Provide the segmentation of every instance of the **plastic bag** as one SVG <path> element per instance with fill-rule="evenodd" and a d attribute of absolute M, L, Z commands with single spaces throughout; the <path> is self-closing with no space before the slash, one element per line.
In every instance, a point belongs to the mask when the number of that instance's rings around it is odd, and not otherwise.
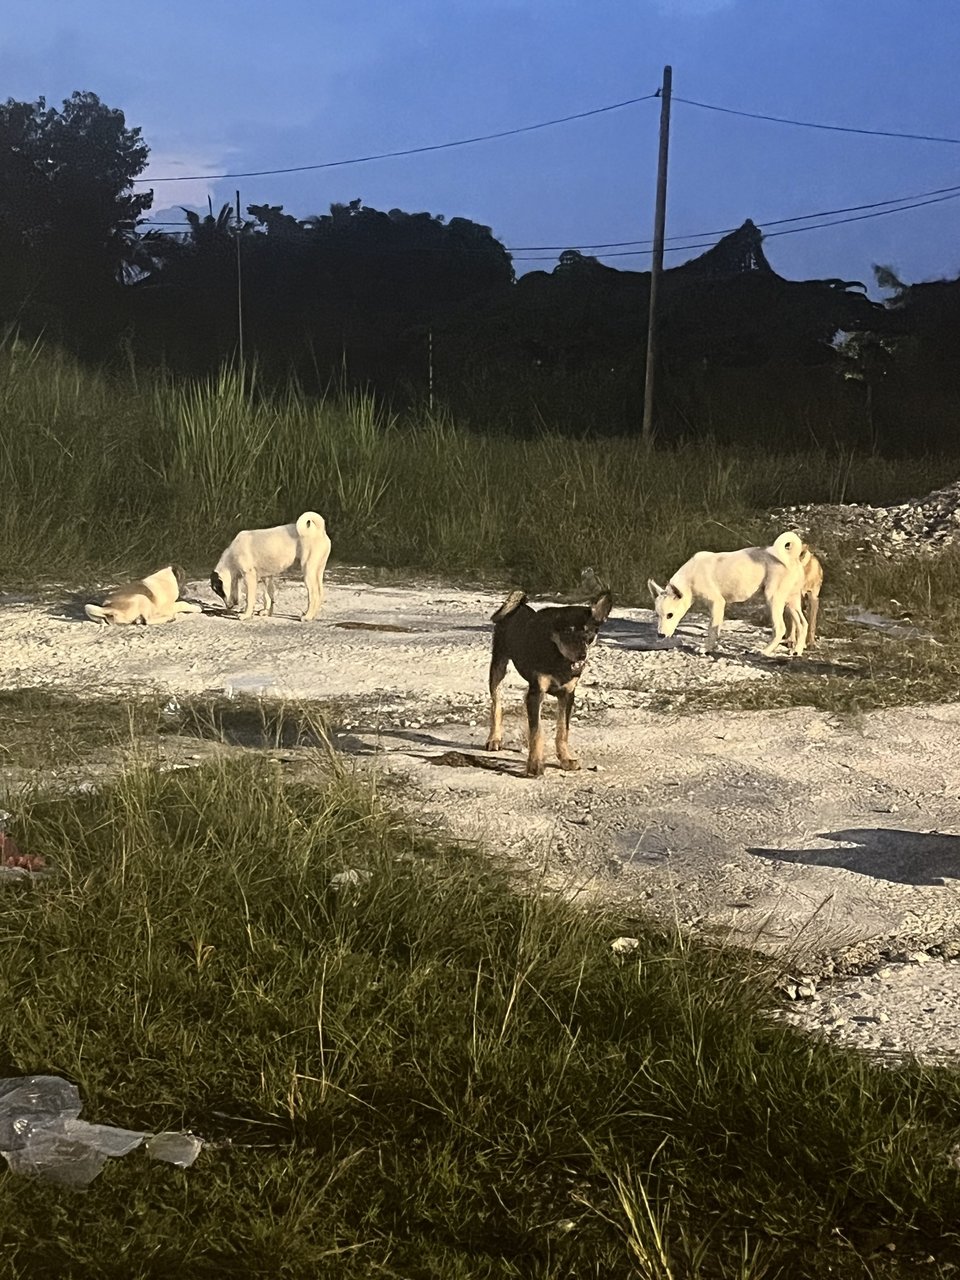
<path fill-rule="evenodd" d="M 98 1124 L 90 1124 L 78 1118 L 82 1107 L 78 1087 L 56 1076 L 30 1076 L 0 1080 L 0 1151 L 12 1172 L 37 1177 L 66 1186 L 86 1186 L 96 1178 L 107 1159 L 123 1157 L 147 1141 L 147 1150 L 152 1157 L 186 1168 L 194 1162 L 203 1144 L 201 1140 L 189 1134 L 165 1133 L 157 1135 Z"/>

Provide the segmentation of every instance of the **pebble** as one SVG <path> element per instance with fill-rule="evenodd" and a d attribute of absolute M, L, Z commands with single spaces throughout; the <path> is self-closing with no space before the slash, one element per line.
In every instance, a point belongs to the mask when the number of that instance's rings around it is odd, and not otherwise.
<path fill-rule="evenodd" d="M 960 1065 L 960 971 L 954 962 L 919 951 L 880 966 L 874 972 L 821 982 L 818 989 L 819 999 L 807 995 L 815 979 L 783 979 L 777 990 L 791 1002 L 775 1010 L 775 1018 L 809 1032 L 828 1036 L 835 1042 L 860 1049 L 889 1063 L 912 1058 L 932 1063 Z"/>

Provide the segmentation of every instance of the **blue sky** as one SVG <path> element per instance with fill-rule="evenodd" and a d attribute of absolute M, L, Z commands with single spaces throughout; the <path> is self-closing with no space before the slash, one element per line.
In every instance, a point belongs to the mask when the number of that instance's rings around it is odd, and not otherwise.
<path fill-rule="evenodd" d="M 58 103 L 75 89 L 91 90 L 141 128 L 152 151 L 150 174 L 211 173 L 306 164 L 439 142 L 534 123 L 653 92 L 668 61 L 676 94 L 733 108 L 866 128 L 960 136 L 955 50 L 960 46 L 960 7 L 955 0 L 524 0 L 228 0 L 169 0 L 162 6 L 131 6 L 128 0 L 12 0 L 0 39 L 0 94 Z M 296 175 L 158 185 L 151 218 L 181 218 L 177 204 L 219 207 L 240 187 L 242 204 L 280 204 L 299 217 L 326 211 L 330 203 L 360 197 L 370 206 L 466 216 L 489 225 L 508 247 L 642 240 L 652 234 L 659 104 L 652 102 L 513 138 L 426 155 Z M 674 104 L 667 233 L 693 233 L 891 198 L 960 183 L 960 146 L 819 132 L 727 116 Z M 790 277 L 839 276 L 872 282 L 872 263 L 888 264 L 910 281 L 960 273 L 960 200 L 868 221 L 771 239 L 766 250 L 775 268 Z M 611 266 L 643 268 L 648 257 L 610 257 Z"/>

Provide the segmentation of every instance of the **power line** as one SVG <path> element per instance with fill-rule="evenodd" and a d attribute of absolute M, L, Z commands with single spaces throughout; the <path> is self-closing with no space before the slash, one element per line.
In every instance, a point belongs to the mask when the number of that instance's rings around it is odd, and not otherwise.
<path fill-rule="evenodd" d="M 812 223 L 806 226 L 792 227 L 764 234 L 764 239 L 794 234 L 852 223 L 907 211 L 960 198 L 960 190 L 956 190 L 952 194 L 942 195 L 932 199 L 918 201 L 895 208 L 879 209 L 871 212 L 824 222 Z M 697 249 L 714 247 L 716 241 L 711 240 L 698 243 L 669 246 L 665 247 L 665 252 L 681 252 Z M 652 254 L 652 249 L 634 249 L 602 254 L 603 257 L 641 256 Z M 516 257 L 514 261 L 553 261 L 550 257 Z"/>
<path fill-rule="evenodd" d="M 866 210 L 879 210 L 883 213 L 895 213 L 942 202 L 938 197 L 948 200 L 960 195 L 960 183 L 910 195 L 775 219 L 757 220 L 758 228 L 772 227 L 819 218 L 833 218 L 840 214 L 857 213 Z M 506 251 L 512 254 L 575 250 L 621 249 L 652 243 L 648 238 L 613 242 L 519 246 L 505 246 Z M 692 241 L 711 236 L 722 236 L 737 231 L 736 226 L 690 233 L 677 233 L 666 238 L 670 240 Z M 796 228 L 791 231 L 774 231 L 764 233 L 767 238 L 863 219 L 845 219 Z M 158 227 L 186 228 L 189 224 L 181 221 L 145 220 L 143 224 Z M 705 246 L 686 243 L 670 247 L 667 251 L 674 252 Z M 447 251 L 448 246 L 436 246 L 437 251 Z M 629 256 L 610 253 L 602 256 Z M 634 250 L 639 255 L 649 250 Z M 549 260 L 545 259 L 520 259 L 525 260 Z M 422 246 L 427 249 L 433 246 Z"/>
<path fill-rule="evenodd" d="M 855 127 L 822 123 L 736 109 L 684 98 L 675 95 L 673 100 L 702 109 L 742 117 L 812 129 L 869 136 L 932 142 L 960 145 L 960 138 L 955 137 Z"/>
<path fill-rule="evenodd" d="M 960 183 L 919 193 L 856 205 L 816 211 L 810 213 L 775 219 L 756 219 L 758 227 L 770 227 L 817 218 L 821 218 L 900 204 L 907 201 L 920 201 L 947 193 L 960 193 Z M 516 247 L 516 252 L 528 252 L 554 250 L 562 250 L 566 248 L 593 249 L 620 248 L 653 243 L 649 238 L 612 242 L 598 242 L 589 244 L 520 246 Z M 664 237 L 668 241 L 697 239 L 707 236 L 722 236 L 737 231 L 737 226 L 686 233 L 677 233 Z"/>
<path fill-rule="evenodd" d="M 487 134 L 451 141 L 327 162 L 261 170 L 213 174 L 176 175 L 133 179 L 134 183 L 151 185 L 156 183 L 229 179 L 258 176 L 267 176 L 328 169 L 455 148 L 517 135 L 579 120 L 614 111 L 655 98 L 657 93 L 649 94 L 558 118 Z"/>

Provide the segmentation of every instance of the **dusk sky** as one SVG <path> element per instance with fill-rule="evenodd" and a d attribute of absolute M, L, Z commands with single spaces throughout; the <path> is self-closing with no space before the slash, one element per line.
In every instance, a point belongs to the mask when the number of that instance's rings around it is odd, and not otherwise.
<path fill-rule="evenodd" d="M 142 130 L 152 153 L 148 175 L 211 174 L 319 163 L 510 129 L 639 97 L 657 89 L 664 63 L 674 66 L 674 94 L 725 107 L 852 127 L 960 137 L 960 92 L 956 66 L 960 24 L 958 0 L 457 0 L 271 0 L 169 0 L 162 6 L 103 0 L 13 0 L 0 40 L 0 94 L 57 105 L 75 89 L 93 91 Z M 468 217 L 490 226 L 507 247 L 582 245 L 639 240 L 652 236 L 659 103 L 649 102 L 510 138 L 422 155 L 301 174 L 156 185 L 152 219 L 182 220 L 178 205 L 218 208 L 240 189 L 242 204 L 271 203 L 303 217 L 357 197 L 370 206 Z M 960 184 L 960 145 L 835 133 L 740 118 L 674 102 L 667 234 L 698 233 L 890 199 Z M 888 264 L 909 281 L 960 272 L 960 198 L 883 217 L 769 239 L 765 248 L 774 267 L 789 277 L 836 276 L 872 283 L 872 263 Z M 609 265 L 643 270 L 648 256 L 610 257 Z M 536 251 L 516 253 L 518 273 L 535 266 Z M 670 253 L 667 265 L 692 255 Z"/>

